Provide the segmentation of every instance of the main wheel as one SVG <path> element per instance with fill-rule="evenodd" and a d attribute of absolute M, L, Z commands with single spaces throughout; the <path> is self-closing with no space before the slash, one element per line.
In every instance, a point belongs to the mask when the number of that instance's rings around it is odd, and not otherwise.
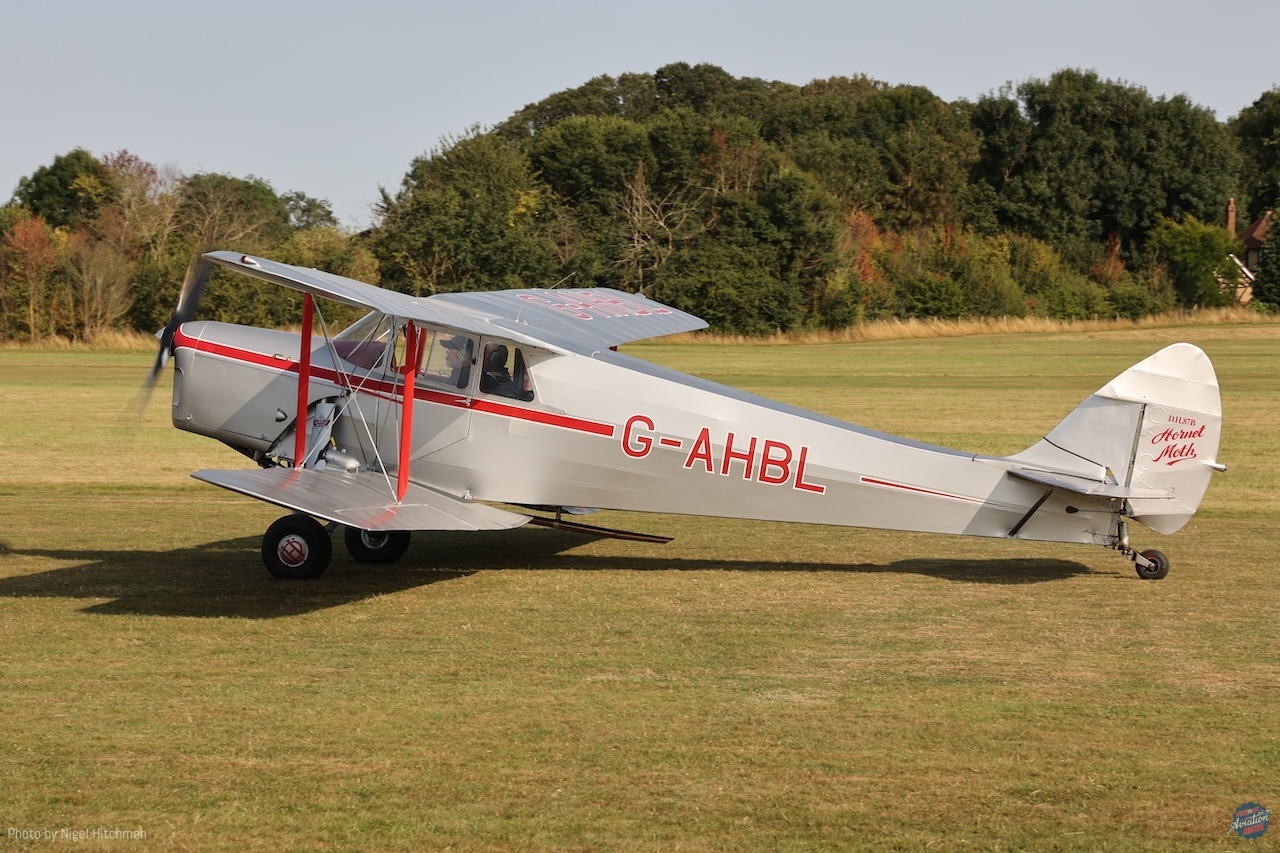
<path fill-rule="evenodd" d="M 409 547 L 411 536 L 410 531 L 367 531 L 347 526 L 344 530 L 344 540 L 347 550 L 356 561 L 368 563 L 392 563 L 401 558 Z"/>
<path fill-rule="evenodd" d="M 1149 567 L 1145 567 L 1135 564 L 1137 573 L 1140 578 L 1148 580 L 1156 580 L 1164 578 L 1168 573 L 1170 565 L 1167 557 L 1161 550 L 1149 549 L 1140 554 L 1153 564 Z"/>
<path fill-rule="evenodd" d="M 283 579 L 308 579 L 318 577 L 326 570 L 332 555 L 332 544 L 325 527 L 311 517 L 303 515 L 290 515 L 278 519 L 267 529 L 262 541 L 262 556 L 267 569 L 273 576 Z"/>

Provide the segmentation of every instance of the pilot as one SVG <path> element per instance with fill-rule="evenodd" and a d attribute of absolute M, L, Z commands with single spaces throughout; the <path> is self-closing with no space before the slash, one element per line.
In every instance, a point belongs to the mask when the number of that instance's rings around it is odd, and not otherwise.
<path fill-rule="evenodd" d="M 468 383 L 472 358 L 473 344 L 472 340 L 463 336 L 455 336 L 444 341 L 442 345 L 446 351 L 446 363 L 450 370 L 449 383 L 459 388 L 465 388 Z"/>

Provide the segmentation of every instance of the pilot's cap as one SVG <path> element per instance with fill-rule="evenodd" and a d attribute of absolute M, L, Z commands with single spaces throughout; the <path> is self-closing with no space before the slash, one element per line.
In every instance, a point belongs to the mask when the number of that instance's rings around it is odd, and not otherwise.
<path fill-rule="evenodd" d="M 442 344 L 443 347 L 461 352 L 470 352 L 472 345 L 472 340 L 463 336 L 454 336 L 454 337 L 444 340 Z"/>

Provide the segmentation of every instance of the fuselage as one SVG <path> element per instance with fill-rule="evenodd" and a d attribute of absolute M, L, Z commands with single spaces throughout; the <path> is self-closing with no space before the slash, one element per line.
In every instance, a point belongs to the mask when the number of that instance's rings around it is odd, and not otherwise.
<path fill-rule="evenodd" d="M 415 379 L 409 480 L 463 499 L 522 505 L 573 506 L 1104 544 L 1115 544 L 1119 503 L 1112 499 L 1052 491 L 1008 474 L 1011 462 L 894 437 L 702 380 L 608 350 L 586 355 L 546 350 L 503 339 L 473 336 L 471 374 L 463 379 L 425 369 Z M 261 460 L 289 460 L 296 419 L 300 339 L 298 334 L 217 323 L 184 323 L 175 340 L 174 424 L 228 443 Z M 394 329 L 376 359 L 321 341 L 312 350 L 308 402 L 335 401 L 337 414 L 321 433 L 332 446 L 367 467 L 397 468 L 404 375 L 396 368 Z M 484 359 L 500 345 L 510 353 L 507 364 L 518 369 L 518 394 L 485 381 Z"/>

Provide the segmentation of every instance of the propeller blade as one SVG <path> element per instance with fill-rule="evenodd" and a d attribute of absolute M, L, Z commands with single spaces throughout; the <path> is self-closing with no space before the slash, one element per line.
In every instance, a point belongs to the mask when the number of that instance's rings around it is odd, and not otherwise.
<path fill-rule="evenodd" d="M 198 256 L 189 265 L 180 294 L 178 305 L 170 319 L 170 325 L 174 326 L 192 319 L 197 311 L 201 297 L 211 275 L 214 265 L 202 256 Z"/>
<path fill-rule="evenodd" d="M 172 352 L 174 337 L 179 326 L 193 318 L 197 310 L 204 290 L 207 285 L 213 269 L 213 264 L 199 255 L 189 264 L 180 293 L 178 304 L 165 327 L 158 335 L 159 347 L 156 358 L 144 386 L 144 405 L 158 379 L 160 373 Z"/>

